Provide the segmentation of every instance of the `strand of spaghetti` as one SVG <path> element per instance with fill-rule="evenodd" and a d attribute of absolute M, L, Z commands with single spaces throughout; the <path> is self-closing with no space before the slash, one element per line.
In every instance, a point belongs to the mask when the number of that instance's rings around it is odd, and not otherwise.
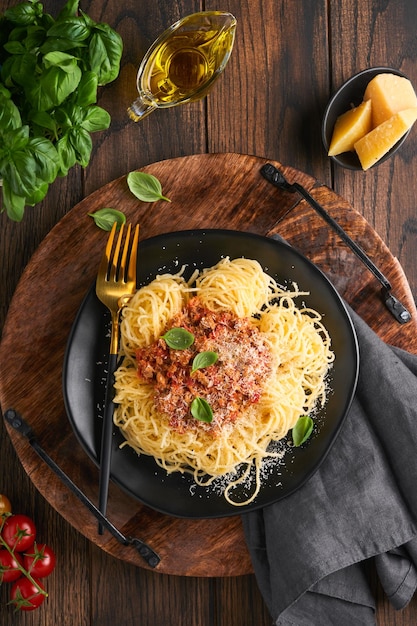
<path fill-rule="evenodd" d="M 231 504 L 235 506 L 245 506 L 249 504 L 254 501 L 260 490 L 261 486 L 261 479 L 260 475 L 261 469 L 261 463 L 256 459 L 254 464 L 255 472 L 255 487 L 251 495 L 244 500 L 239 501 L 237 500 L 233 500 L 231 492 L 237 486 L 242 482 L 246 482 L 251 470 L 249 463 L 244 475 L 235 480 L 231 480 L 225 489 L 224 494 L 225 499 Z"/>

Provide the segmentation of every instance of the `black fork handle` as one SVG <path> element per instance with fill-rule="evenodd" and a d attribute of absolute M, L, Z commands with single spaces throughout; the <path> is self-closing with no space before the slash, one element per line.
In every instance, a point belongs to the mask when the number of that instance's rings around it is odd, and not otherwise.
<path fill-rule="evenodd" d="M 112 454 L 112 445 L 113 423 L 114 404 L 113 400 L 114 396 L 114 374 L 117 364 L 117 354 L 109 354 L 106 388 L 106 394 L 101 437 L 99 480 L 99 509 L 104 516 L 106 514 Z M 99 534 L 103 534 L 103 527 L 99 522 Z"/>

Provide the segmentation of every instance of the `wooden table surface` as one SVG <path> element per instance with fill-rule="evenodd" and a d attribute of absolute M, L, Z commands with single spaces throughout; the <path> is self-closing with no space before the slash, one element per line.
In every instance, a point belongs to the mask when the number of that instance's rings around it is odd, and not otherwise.
<path fill-rule="evenodd" d="M 170 2 L 146 3 L 141 0 L 103 3 L 93 0 L 81 3 L 82 9 L 96 20 L 110 23 L 123 36 L 124 52 L 119 79 L 101 90 L 99 104 L 108 110 L 113 120 L 109 130 L 95 135 L 92 159 L 85 170 L 74 168 L 66 178 L 55 182 L 42 204 L 27 210 L 23 221 L 16 225 L 0 214 L 1 326 L 6 318 L 9 304 L 24 269 L 37 247 L 57 222 L 86 197 L 109 182 L 131 171 L 162 160 L 194 154 L 234 152 L 278 161 L 310 175 L 336 191 L 366 219 L 400 263 L 415 298 L 417 291 L 417 267 L 415 261 L 417 224 L 416 209 L 417 181 L 413 175 L 417 137 L 414 129 L 399 153 L 392 159 L 364 174 L 332 167 L 321 145 L 320 122 L 328 97 L 346 78 L 365 67 L 385 65 L 400 69 L 417 85 L 417 5 L 411 0 L 402 3 L 350 0 L 327 2 L 253 0 L 249 3 L 225 0 L 220 9 L 231 11 L 238 19 L 237 41 L 225 74 L 205 101 L 154 113 L 137 125 L 126 117 L 126 108 L 135 96 L 135 78 L 138 64 L 148 46 L 163 29 L 180 17 L 198 10 L 220 8 L 212 2 Z M 8 494 L 16 510 L 34 516 L 41 536 L 57 549 L 58 567 L 48 581 L 49 600 L 38 612 L 14 615 L 4 605 L 8 598 L 5 585 L 0 591 L 0 625 L 85 626 L 129 625 L 186 626 L 265 626 L 272 623 L 252 575 L 210 578 L 161 574 L 118 560 L 96 546 L 59 515 L 35 488 L 24 470 L 2 422 L 0 426 L 0 492 Z M 417 600 L 399 614 L 390 607 L 377 582 L 372 579 L 378 604 L 377 625 L 411 626 L 417 622 Z M 44 8 L 54 14 L 59 9 L 55 0 L 45 0 Z M 16 3 L 0 0 L 0 13 Z M 8 368 L 4 357 L 0 368 Z"/>

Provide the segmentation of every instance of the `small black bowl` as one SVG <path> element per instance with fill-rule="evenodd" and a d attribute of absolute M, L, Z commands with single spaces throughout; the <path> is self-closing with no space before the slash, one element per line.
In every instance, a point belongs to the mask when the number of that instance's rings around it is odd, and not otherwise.
<path fill-rule="evenodd" d="M 353 76 L 344 83 L 332 97 L 327 106 L 323 117 L 322 128 L 322 140 L 327 153 L 329 149 L 335 123 L 338 117 L 350 109 L 361 104 L 368 83 L 377 75 L 383 73 L 390 73 L 407 78 L 403 73 L 395 69 L 386 67 L 377 67 L 364 70 Z M 353 170 L 363 170 L 356 152 L 346 152 L 335 156 L 330 157 L 333 161 L 346 168 Z M 404 142 L 409 132 L 408 131 L 373 167 L 380 164 L 392 156 Z"/>

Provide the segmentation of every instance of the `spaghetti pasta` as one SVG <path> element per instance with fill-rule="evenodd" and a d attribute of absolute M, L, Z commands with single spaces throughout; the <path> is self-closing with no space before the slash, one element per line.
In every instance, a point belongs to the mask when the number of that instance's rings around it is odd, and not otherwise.
<path fill-rule="evenodd" d="M 250 503 L 260 490 L 260 470 L 265 459 L 279 454 L 269 444 L 285 437 L 301 415 L 310 414 L 326 401 L 326 376 L 334 357 L 329 336 L 317 311 L 296 305 L 296 299 L 302 294 L 294 284 L 292 291 L 282 289 L 255 260 L 225 258 L 212 268 L 205 269 L 188 281 L 183 278 L 184 268 L 177 274 L 163 274 L 137 291 L 123 311 L 121 325 L 122 362 L 115 375 L 116 407 L 114 420 L 125 438 L 123 445 L 129 445 L 139 454 L 152 455 L 159 466 L 168 471 L 191 472 L 198 484 L 210 484 L 216 477 L 236 472 L 237 468 L 247 467 L 232 480 L 224 492 L 225 499 L 236 506 Z M 181 351 L 171 350 L 162 336 L 171 327 L 192 330 L 195 344 Z M 254 465 L 255 469 L 255 487 L 244 501 L 233 500 L 233 487 L 243 482 Z M 212 411 L 212 419 L 207 421 L 194 418 L 190 409 L 193 397 L 205 398 Z M 194 355 L 207 351 L 216 354 L 216 363 L 190 374 Z"/>

